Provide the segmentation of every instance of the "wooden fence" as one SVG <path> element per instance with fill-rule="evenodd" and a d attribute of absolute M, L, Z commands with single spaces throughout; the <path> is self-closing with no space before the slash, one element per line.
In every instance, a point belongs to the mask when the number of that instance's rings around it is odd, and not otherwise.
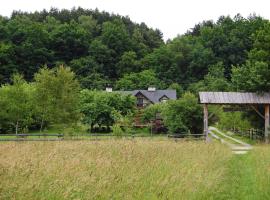
<path fill-rule="evenodd" d="M 108 134 L 98 134 L 94 133 L 82 134 L 67 135 L 55 133 L 53 134 L 0 134 L 0 141 L 49 141 L 70 140 L 77 140 L 90 139 L 95 140 L 107 138 L 107 139 L 114 138 L 146 138 L 165 137 L 175 139 L 205 139 L 205 135 L 203 134 L 153 134 L 149 135 L 137 134 L 124 134 L 120 135 Z"/>
<path fill-rule="evenodd" d="M 263 140 L 264 138 L 264 131 L 259 129 L 246 129 L 242 130 L 238 129 L 232 129 L 234 130 L 229 130 L 235 133 L 236 135 L 243 136 L 249 138 L 253 140 Z"/>

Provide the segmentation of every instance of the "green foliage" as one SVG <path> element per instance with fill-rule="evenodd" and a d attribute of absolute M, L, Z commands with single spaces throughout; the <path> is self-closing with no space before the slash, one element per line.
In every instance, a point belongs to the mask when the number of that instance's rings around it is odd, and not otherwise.
<path fill-rule="evenodd" d="M 9 84 L 3 85 L 0 89 L 0 104 L 2 108 L 0 112 L 0 132 L 9 130 L 11 125 L 14 127 L 16 134 L 20 130 L 26 130 L 30 126 L 40 124 L 40 130 L 43 130 L 44 124 L 53 123 L 65 124 L 67 126 L 78 121 L 80 117 L 78 106 L 78 97 L 80 88 L 78 83 L 75 79 L 75 75 L 67 68 L 61 66 L 58 68 L 50 70 L 45 67 L 35 74 L 35 82 L 30 84 L 23 79 L 21 75 L 14 75 L 12 80 L 13 84 Z"/>
<path fill-rule="evenodd" d="M 132 73 L 130 72 L 135 72 L 139 71 L 139 64 L 137 60 L 137 56 L 135 52 L 133 51 L 127 51 L 129 52 L 125 52 L 121 57 L 121 60 L 118 62 L 117 67 L 117 72 L 120 77 L 125 74 Z"/>
<path fill-rule="evenodd" d="M 159 104 L 153 104 L 148 106 L 143 110 L 142 119 L 143 122 L 150 122 L 152 120 L 156 119 L 157 114 L 161 114 L 164 109 L 165 108 L 167 104 L 165 103 L 161 103 Z"/>
<path fill-rule="evenodd" d="M 122 136 L 124 132 L 123 131 L 119 125 L 120 124 L 114 124 L 112 127 L 112 134 L 116 136 Z"/>
<path fill-rule="evenodd" d="M 231 86 L 230 87 L 230 83 L 224 76 L 225 71 L 224 66 L 221 62 L 217 62 L 219 63 L 209 66 L 209 70 L 208 74 L 204 77 L 204 79 L 196 83 L 190 85 L 189 90 L 194 93 L 198 93 L 200 91 L 229 91 Z"/>
<path fill-rule="evenodd" d="M 234 129 L 242 130 L 246 130 L 252 127 L 248 119 L 243 116 L 245 115 L 241 112 L 221 112 L 218 117 L 219 117 L 218 127 L 225 130 L 236 130 Z"/>
<path fill-rule="evenodd" d="M 67 124 L 61 124 L 59 128 L 64 135 L 64 137 L 72 137 L 77 136 L 82 134 L 87 133 L 87 129 L 88 127 L 82 124 L 78 123 L 74 123 L 68 126 L 65 125 Z"/>
<path fill-rule="evenodd" d="M 176 89 L 178 98 L 183 96 L 184 91 L 189 91 L 195 94 L 199 91 L 249 91 L 268 92 L 270 87 L 269 83 L 270 49 L 270 21 L 253 15 L 247 18 L 237 15 L 232 18 L 228 16 L 221 16 L 216 22 L 210 21 L 205 21 L 197 25 L 190 31 L 164 43 L 161 32 L 147 27 L 144 23 L 138 24 L 134 23 L 127 17 L 91 10 L 79 8 L 70 10 L 60 10 L 54 9 L 31 13 L 26 13 L 15 10 L 10 18 L 0 17 L 0 84 L 7 84 L 1 87 L 1 107 L 14 104 L 14 110 L 24 110 L 28 105 L 33 104 L 31 112 L 13 119 L 9 116 L 16 116 L 15 111 L 1 111 L 1 126 L 10 126 L 9 122 L 18 121 L 21 126 L 27 127 L 31 121 L 63 123 L 73 123 L 79 119 L 78 103 L 79 83 L 82 88 L 103 90 L 107 83 L 120 90 L 145 89 L 150 86 L 155 86 L 159 89 L 169 88 Z M 111 93 L 109 99 L 102 94 L 91 95 L 82 93 L 82 101 L 80 109 L 84 114 L 84 122 L 92 126 L 96 124 L 110 126 L 122 117 L 126 116 L 131 107 L 133 100 L 127 100 L 128 104 L 117 105 L 111 102 L 120 101 Z M 173 113 L 173 103 L 168 103 L 167 110 L 167 123 L 172 131 L 187 131 L 200 132 L 190 125 L 179 112 L 186 113 L 184 100 L 180 100 L 179 106 L 176 102 L 178 111 Z M 10 85 L 13 73 L 22 74 L 28 82 L 35 80 L 34 84 L 21 83 Z M 48 70 L 60 65 L 68 65 L 71 69 L 58 68 L 55 72 Z M 22 102 L 19 107 L 15 101 L 21 102 L 23 98 L 18 97 L 25 97 L 28 103 Z M 16 97 L 9 102 L 12 92 Z M 48 65 L 48 69 L 41 69 L 44 65 Z M 180 122 L 175 123 L 174 117 Z"/>
<path fill-rule="evenodd" d="M 3 85 L 0 89 L 0 103 L 1 107 L 0 116 L 0 131 L 11 126 L 13 127 L 12 130 L 15 130 L 16 134 L 17 134 L 19 130 L 27 129 L 28 126 L 32 123 L 33 119 L 33 115 L 35 111 L 33 97 L 34 89 L 33 85 L 26 83 L 22 76 L 17 74 L 13 76 L 12 80 L 13 84 L 11 85 Z"/>
<path fill-rule="evenodd" d="M 71 69 L 63 67 L 65 66 L 61 66 L 55 69 L 50 70 L 46 67 L 40 70 L 35 76 L 35 87 L 36 89 L 35 96 L 37 111 L 36 116 L 40 121 L 42 130 L 44 122 L 64 123 L 68 124 L 72 123 L 77 122 L 80 116 L 78 106 L 80 86 L 75 78 L 75 74 L 69 70 Z"/>
<path fill-rule="evenodd" d="M 88 66 L 97 65 L 99 69 L 95 72 L 101 75 L 99 77 L 108 77 L 113 80 L 119 78 L 118 74 L 118 67 L 127 64 L 124 54 L 128 54 L 128 52 L 133 52 L 141 58 L 154 49 L 159 47 L 163 43 L 161 33 L 157 30 L 153 30 L 149 28 L 144 24 L 137 24 L 132 22 L 129 18 L 103 12 L 78 8 L 79 9 L 63 10 L 52 9 L 33 13 L 26 13 L 14 11 L 10 18 L 5 18 L 0 15 L 0 62 L 1 66 L 0 73 L 0 83 L 5 83 L 11 80 L 11 75 L 16 72 L 23 74 L 27 81 L 33 80 L 33 76 L 42 66 L 46 65 L 50 68 L 56 66 L 60 63 L 74 67 L 69 63 L 74 63 L 78 59 L 91 57 L 92 61 L 87 66 L 84 62 L 76 63 L 76 67 L 82 69 L 87 70 Z M 88 81 L 96 82 L 91 75 L 92 71 L 85 74 L 79 74 L 79 79 L 85 86 Z M 135 58 L 137 63 L 137 56 Z"/>
<path fill-rule="evenodd" d="M 116 93 L 112 93 L 100 91 L 91 91 L 86 89 L 81 91 L 80 98 L 80 111 L 84 114 L 83 121 L 84 123 L 90 125 L 91 129 L 96 125 L 103 126 L 107 126 L 107 127 L 111 126 L 122 117 L 126 116 L 133 112 L 135 108 L 135 99 L 133 96 Z"/>
<path fill-rule="evenodd" d="M 221 16 L 216 22 L 210 21 L 205 21 L 194 26 L 192 30 L 169 41 L 165 44 L 162 40 L 162 32 L 148 28 L 144 23 L 140 24 L 133 23 L 129 18 L 103 12 L 79 8 L 70 10 L 60 10 L 54 9 L 31 13 L 19 12 L 15 11 L 10 18 L 0 17 L 0 83 L 10 82 L 11 75 L 17 72 L 24 75 L 27 81 L 33 80 L 34 74 L 45 65 L 52 68 L 61 64 L 68 65 L 74 71 L 79 82 L 83 88 L 104 90 L 105 85 L 110 84 L 120 89 L 132 89 L 145 88 L 152 84 L 159 88 L 167 88 L 173 84 L 178 88 L 178 97 L 182 92 L 180 88 L 174 84 L 178 84 L 185 90 L 196 92 L 200 90 L 210 91 L 226 91 L 231 89 L 230 84 L 231 79 L 241 83 L 246 77 L 240 75 L 245 69 L 253 66 L 260 69 L 248 69 L 246 73 L 253 78 L 251 86 L 247 83 L 247 87 L 237 84 L 236 90 L 255 90 L 266 91 L 269 86 L 263 84 L 270 81 L 265 78 L 256 77 L 268 70 L 267 66 L 270 64 L 269 45 L 269 39 L 270 25 L 269 21 L 253 15 L 247 18 L 237 15 L 232 18 L 228 16 Z M 234 68 L 240 68 L 239 78 L 232 77 L 232 71 L 238 71 Z M 262 85 L 256 86 L 257 82 Z"/>
<path fill-rule="evenodd" d="M 163 83 L 156 77 L 156 73 L 154 71 L 150 70 L 144 70 L 144 71 L 137 73 L 133 73 L 127 74 L 122 78 L 118 81 L 116 83 L 116 88 L 122 90 L 129 90 L 142 89 L 146 89 L 150 86 L 155 86 L 158 88 L 162 88 L 164 87 L 164 83 Z"/>
<path fill-rule="evenodd" d="M 162 111 L 162 116 L 164 120 L 164 123 L 168 128 L 171 133 L 181 133 L 188 134 L 186 133 L 190 132 L 193 134 L 202 134 L 203 117 L 202 108 L 200 104 L 199 106 L 196 96 L 190 93 L 185 93 L 181 99 L 173 101 L 169 101 L 166 105 L 163 112 Z"/>
<path fill-rule="evenodd" d="M 269 80 L 270 74 L 269 66 L 267 63 L 258 61 L 253 63 L 248 61 L 246 64 L 240 67 L 233 67 L 232 72 L 232 82 L 234 87 L 236 91 L 240 90 L 258 92 L 269 91 L 270 85 L 270 78 Z"/>
<path fill-rule="evenodd" d="M 168 89 L 172 89 L 176 90 L 177 96 L 177 98 L 180 98 L 184 92 L 184 89 L 183 88 L 180 84 L 176 83 L 172 83 L 168 88 Z"/>

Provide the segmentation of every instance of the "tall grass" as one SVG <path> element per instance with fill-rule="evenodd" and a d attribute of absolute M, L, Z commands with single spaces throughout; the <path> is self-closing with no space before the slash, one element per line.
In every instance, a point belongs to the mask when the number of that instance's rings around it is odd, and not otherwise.
<path fill-rule="evenodd" d="M 139 139 L 130 140 L 122 139 L 117 140 L 101 141 L 71 141 L 49 142 L 11 142 L 1 143 L 0 148 L 0 199 L 111 199 L 215 199 L 222 190 L 222 186 L 225 176 L 228 172 L 226 165 L 232 157 L 230 150 L 223 146 L 218 144 L 206 144 L 203 142 L 177 142 L 165 140 L 161 141 L 157 140 Z"/>

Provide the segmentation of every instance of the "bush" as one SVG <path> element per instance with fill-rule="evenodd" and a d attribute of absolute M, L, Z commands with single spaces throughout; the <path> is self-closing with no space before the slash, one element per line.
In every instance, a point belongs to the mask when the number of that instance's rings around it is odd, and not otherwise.
<path fill-rule="evenodd" d="M 123 135 L 123 131 L 120 126 L 121 125 L 116 124 L 114 125 L 113 125 L 112 129 L 113 131 L 113 135 L 120 137 Z"/>
<path fill-rule="evenodd" d="M 162 112 L 162 118 L 163 116 L 165 126 L 169 129 L 169 132 L 174 133 L 182 133 L 186 134 L 190 132 L 190 133 L 195 134 L 202 134 L 203 128 L 203 117 L 202 106 L 198 104 L 198 100 L 195 95 L 192 94 L 188 92 L 183 95 L 181 99 L 172 101 L 169 101 L 164 108 Z"/>
<path fill-rule="evenodd" d="M 119 120 L 119 118 L 127 116 L 134 112 L 135 106 L 135 98 L 130 95 L 126 95 L 114 92 L 110 93 L 102 91 L 91 91 L 86 89 L 81 91 L 80 100 L 80 110 L 83 115 L 83 122 L 91 126 L 91 130 L 96 125 L 100 126 L 98 127 L 104 126 L 109 127 L 116 123 L 115 122 Z"/>
<path fill-rule="evenodd" d="M 218 127 L 222 129 L 229 130 L 237 130 L 235 129 L 244 130 L 251 128 L 251 124 L 250 124 L 249 120 L 244 117 L 244 114 L 245 113 L 237 111 L 239 112 L 224 112 L 220 113 L 219 120 L 220 118 L 219 124 L 218 122 Z"/>
<path fill-rule="evenodd" d="M 157 114 L 161 114 L 163 109 L 166 105 L 166 103 L 161 103 L 163 104 L 159 103 L 161 104 L 156 104 L 150 105 L 143 110 L 142 116 L 141 120 L 144 122 L 150 122 L 152 120 L 156 119 Z"/>

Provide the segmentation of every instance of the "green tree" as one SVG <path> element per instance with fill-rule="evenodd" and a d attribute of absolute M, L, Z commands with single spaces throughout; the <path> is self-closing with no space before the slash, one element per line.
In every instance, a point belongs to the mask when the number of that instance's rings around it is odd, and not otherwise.
<path fill-rule="evenodd" d="M 75 78 L 75 73 L 71 72 L 70 68 L 66 68 L 63 66 L 58 67 L 58 68 L 50 70 L 46 68 L 41 69 L 35 76 L 35 85 L 36 89 L 35 96 L 37 111 L 37 117 L 40 121 L 40 129 L 42 130 L 44 123 L 45 122 L 49 123 L 68 124 L 74 123 L 78 121 L 80 116 L 78 107 L 79 103 L 79 95 L 80 87 L 78 82 Z"/>
<path fill-rule="evenodd" d="M 121 20 L 114 20 L 111 22 L 104 22 L 102 25 L 102 32 L 101 36 L 103 43 L 113 50 L 116 55 L 120 55 L 124 52 L 130 50 L 130 46 L 131 42 L 129 36 L 129 34 L 125 26 Z"/>
<path fill-rule="evenodd" d="M 124 75 L 124 77 L 117 81 L 116 84 L 116 88 L 122 90 L 129 90 L 142 89 L 146 89 L 150 86 L 155 86 L 158 88 L 164 88 L 164 83 L 157 78 L 155 72 L 151 70 L 144 70 L 144 71 L 137 73 L 132 73 Z"/>
<path fill-rule="evenodd" d="M 218 125 L 221 129 L 230 130 L 237 130 L 235 129 L 242 130 L 247 130 L 252 127 L 249 121 L 245 116 L 243 112 L 221 112 L 218 117 L 219 117 L 220 121 L 219 119 Z"/>
<path fill-rule="evenodd" d="M 148 106 L 143 110 L 142 115 L 142 121 L 145 122 L 150 122 L 152 120 L 156 119 L 157 115 L 162 113 L 162 112 L 165 108 L 167 104 L 165 103 L 160 103 L 156 104 L 153 104 Z"/>
<path fill-rule="evenodd" d="M 270 88 L 270 78 L 269 80 L 270 75 L 270 71 L 269 66 L 267 63 L 258 61 L 254 62 L 247 61 L 247 63 L 246 64 L 239 67 L 233 67 L 232 72 L 232 86 L 233 84 L 235 90 L 239 91 L 240 90 L 244 91 L 259 92 L 268 92 Z"/>
<path fill-rule="evenodd" d="M 68 67 L 61 66 L 56 69 L 55 74 L 54 86 L 53 90 L 54 98 L 55 114 L 56 112 L 55 118 L 56 122 L 64 124 L 67 123 L 72 123 L 77 122 L 80 116 L 79 111 L 79 98 L 80 86 L 78 82 L 75 77 L 75 74 L 71 71 L 69 67 Z"/>
<path fill-rule="evenodd" d="M 82 15 L 78 17 L 78 21 L 81 27 L 82 27 L 87 31 L 89 35 L 87 36 L 90 38 L 92 38 L 94 33 L 98 30 L 97 21 L 93 18 L 92 14 L 91 16 Z"/>
<path fill-rule="evenodd" d="M 176 90 L 177 96 L 177 98 L 180 98 L 184 92 L 184 89 L 183 88 L 180 84 L 176 83 L 172 83 L 168 88 L 168 89 L 172 89 Z"/>
<path fill-rule="evenodd" d="M 162 113 L 162 118 L 163 116 L 165 126 L 168 128 L 171 133 L 188 133 L 189 131 L 193 134 L 202 134 L 203 120 L 203 114 L 201 105 L 199 105 L 196 96 L 190 93 L 186 93 L 178 100 L 168 101 L 164 110 Z"/>
<path fill-rule="evenodd" d="M 208 74 L 204 77 L 204 79 L 195 83 L 190 85 L 188 89 L 190 91 L 194 93 L 195 94 L 201 91 L 228 91 L 231 89 L 231 85 L 229 81 L 226 79 L 224 74 L 225 72 L 224 66 L 221 61 L 215 64 L 210 66 L 209 65 L 209 70 Z"/>
<path fill-rule="evenodd" d="M 120 60 L 117 64 L 116 66 L 117 68 L 117 73 L 119 77 L 124 76 L 122 75 L 127 74 L 133 72 L 138 72 L 139 64 L 137 60 L 137 56 L 135 52 L 133 51 L 129 51 L 127 52 L 126 52 L 122 55 Z"/>
<path fill-rule="evenodd" d="M 43 67 L 45 68 L 40 69 L 38 73 L 36 73 L 34 78 L 35 82 L 34 81 L 35 91 L 34 96 L 36 111 L 37 111 L 35 114 L 37 119 L 40 123 L 40 131 L 42 131 L 44 126 L 45 121 L 46 122 L 52 122 L 54 118 L 55 113 L 54 104 L 54 93 L 52 89 L 55 87 L 55 76 L 53 70 L 49 70 L 47 67 Z"/>
<path fill-rule="evenodd" d="M 92 131 L 95 125 L 101 126 L 105 126 L 108 128 L 113 125 L 117 121 L 118 121 L 121 116 L 125 117 L 134 112 L 135 104 L 135 98 L 132 96 L 119 93 L 112 93 L 101 91 L 91 91 L 86 89 L 81 91 L 80 98 L 80 110 L 84 115 L 83 122 L 89 125 Z"/>
<path fill-rule="evenodd" d="M 15 74 L 12 79 L 12 85 L 5 85 L 0 88 L 0 105 L 4 106 L 1 108 L 0 121 L 5 124 L 4 119 L 13 126 L 17 135 L 18 131 L 28 127 L 33 121 L 33 112 L 34 114 L 33 105 L 33 94 L 34 90 L 33 86 L 29 84 L 23 79 L 21 75 Z"/>

